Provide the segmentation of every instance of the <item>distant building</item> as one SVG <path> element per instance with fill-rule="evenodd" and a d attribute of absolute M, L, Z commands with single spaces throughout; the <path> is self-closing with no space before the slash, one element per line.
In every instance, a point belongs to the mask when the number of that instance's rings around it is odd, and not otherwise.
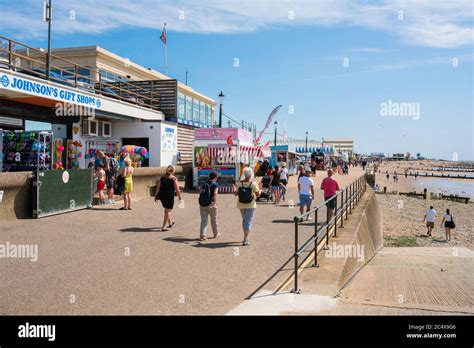
<path fill-rule="evenodd" d="M 371 157 L 381 159 L 385 158 L 385 154 L 380 152 L 372 152 L 370 155 Z"/>
<path fill-rule="evenodd" d="M 400 161 L 405 160 L 405 154 L 401 153 L 394 153 L 391 158 L 390 156 L 388 159 L 391 160 Z"/>
<path fill-rule="evenodd" d="M 348 153 L 349 157 L 353 156 L 354 150 L 354 143 L 353 139 L 349 138 L 323 138 L 322 140 L 323 146 L 333 146 L 337 152 L 342 153 Z"/>

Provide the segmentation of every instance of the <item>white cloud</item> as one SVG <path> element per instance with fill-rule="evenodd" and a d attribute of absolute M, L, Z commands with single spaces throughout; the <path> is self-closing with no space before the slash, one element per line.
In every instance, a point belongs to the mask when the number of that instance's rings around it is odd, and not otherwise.
<path fill-rule="evenodd" d="M 358 27 L 384 31 L 398 38 L 404 43 L 422 46 L 451 48 L 473 43 L 473 30 L 472 24 L 473 10 L 471 0 L 451 0 L 446 2 L 434 0 L 288 0 L 177 0 L 173 1 L 131 0 L 83 0 L 79 2 L 75 0 L 62 0 L 54 3 L 54 34 L 93 33 L 101 33 L 120 28 L 149 28 L 161 30 L 164 21 L 169 31 L 201 33 L 228 33 L 251 32 L 272 27 L 309 26 L 335 26 Z M 18 37 L 44 37 L 46 33 L 46 24 L 41 20 L 43 0 L 25 0 L 22 4 L 2 1 L 1 28 L 7 28 Z M 75 19 L 70 19 L 70 11 L 74 11 Z M 399 11 L 403 11 L 403 19 L 399 21 Z M 184 13 L 184 19 L 180 19 L 180 11 Z"/>

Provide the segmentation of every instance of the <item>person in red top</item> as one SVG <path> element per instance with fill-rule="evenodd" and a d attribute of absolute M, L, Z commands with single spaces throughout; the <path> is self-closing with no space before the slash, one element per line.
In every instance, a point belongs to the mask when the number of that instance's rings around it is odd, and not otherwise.
<path fill-rule="evenodd" d="M 327 172 L 327 177 L 323 179 L 321 184 L 321 188 L 324 192 L 324 200 L 329 202 L 326 203 L 327 209 L 327 221 L 330 221 L 337 202 L 335 197 L 338 191 L 340 190 L 338 182 L 333 177 L 332 179 L 333 172 L 330 168 Z"/>

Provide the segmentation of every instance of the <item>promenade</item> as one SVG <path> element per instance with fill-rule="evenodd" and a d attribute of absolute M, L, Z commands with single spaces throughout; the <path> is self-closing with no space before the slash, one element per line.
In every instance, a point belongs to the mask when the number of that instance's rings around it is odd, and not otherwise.
<path fill-rule="evenodd" d="M 258 205 L 255 222 L 250 237 L 252 246 L 242 247 L 241 215 L 236 208 L 236 196 L 221 193 L 219 201 L 219 228 L 222 235 L 221 239 L 198 242 L 200 219 L 196 193 L 183 193 L 184 206 L 180 208 L 177 199 L 173 215 L 176 225 L 167 232 L 160 231 L 163 213 L 161 204 L 155 204 L 152 197 L 133 201 L 131 211 L 120 211 L 118 206 L 106 206 L 35 220 L 31 219 L 2 222 L 0 228 L 0 244 L 38 244 L 38 259 L 35 263 L 28 259 L 0 258 L 0 272 L 3 276 L 0 285 L 0 314 L 218 314 L 225 314 L 241 303 L 279 268 L 294 252 L 293 217 L 299 213 L 298 206 L 288 207 L 288 200 L 298 202 L 295 176 L 290 181 L 286 205 L 277 207 L 272 204 L 262 203 Z M 349 175 L 335 175 L 342 188 L 362 174 L 361 168 L 352 168 Z M 319 186 L 326 173 L 318 171 L 315 181 L 317 191 L 316 203 L 321 203 L 323 199 Z M 302 240 L 314 230 L 308 227 L 301 232 Z M 208 236 L 213 236 L 209 226 Z"/>

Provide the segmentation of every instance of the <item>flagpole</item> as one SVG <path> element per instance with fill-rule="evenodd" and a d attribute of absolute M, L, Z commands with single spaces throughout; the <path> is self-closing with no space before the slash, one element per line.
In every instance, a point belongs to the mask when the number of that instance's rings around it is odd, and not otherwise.
<path fill-rule="evenodd" d="M 169 76 L 168 75 L 168 67 L 167 52 L 167 42 L 165 45 L 165 75 Z"/>
<path fill-rule="evenodd" d="M 165 75 L 168 76 L 168 67 L 167 50 L 167 38 L 166 36 L 165 47 Z M 167 37 L 166 28 L 166 23 L 164 23 L 164 29 L 166 34 L 165 34 Z"/>

